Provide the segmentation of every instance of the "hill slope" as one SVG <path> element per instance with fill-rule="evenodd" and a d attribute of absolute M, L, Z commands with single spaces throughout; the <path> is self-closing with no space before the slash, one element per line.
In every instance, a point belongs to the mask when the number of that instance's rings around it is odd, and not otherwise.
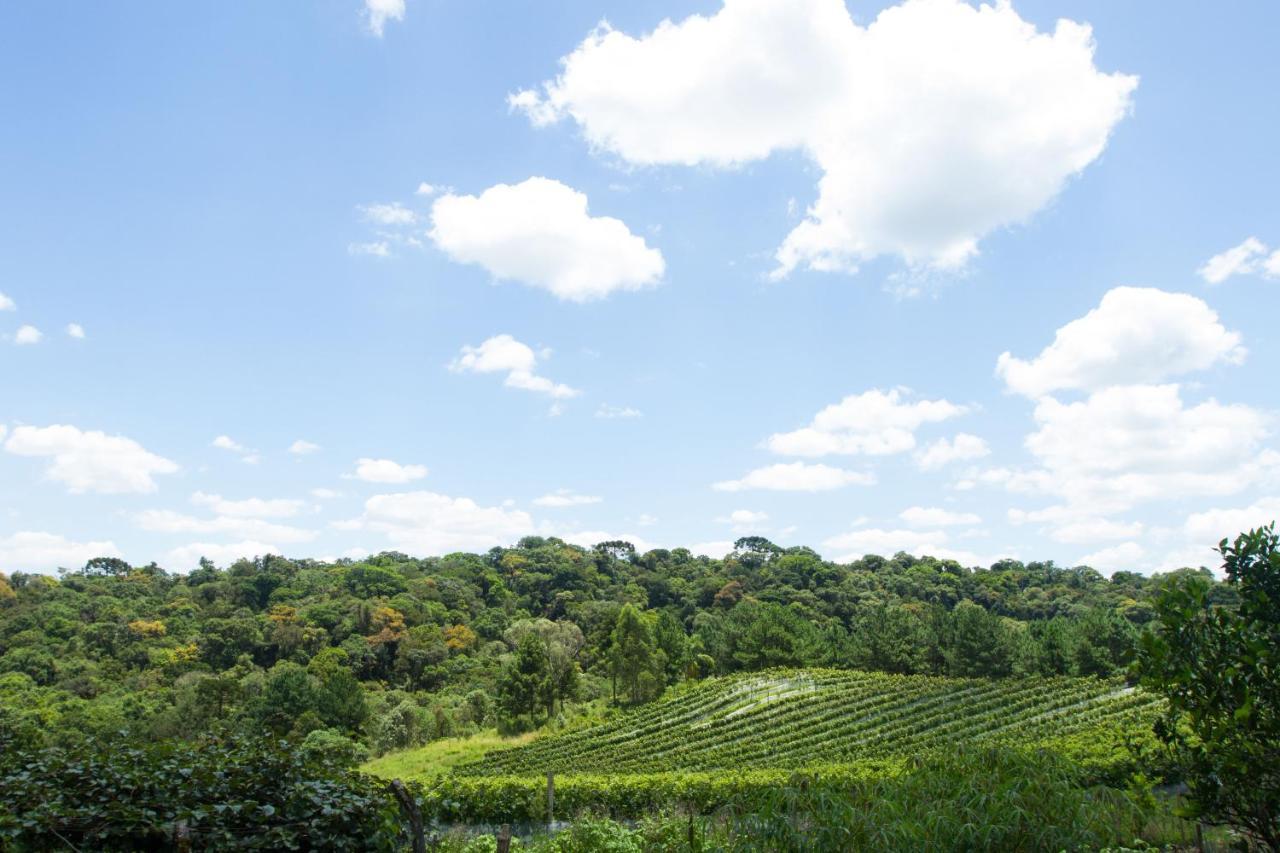
<path fill-rule="evenodd" d="M 527 745 L 490 752 L 478 761 L 455 768 L 455 774 L 477 776 L 545 773 L 626 774 L 694 770 L 789 768 L 909 755 L 949 746 L 1001 741 L 1024 745 L 1045 743 L 1096 730 L 1148 725 L 1160 700 L 1114 681 L 1074 678 L 982 680 L 825 670 L 801 670 L 759 673 L 712 680 L 597 727 L 539 739 Z"/>

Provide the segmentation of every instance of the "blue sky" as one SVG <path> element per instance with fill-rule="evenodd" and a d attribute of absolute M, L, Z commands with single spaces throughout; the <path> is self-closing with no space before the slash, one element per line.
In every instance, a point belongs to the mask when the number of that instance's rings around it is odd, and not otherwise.
<path fill-rule="evenodd" d="M 220 563 L 267 550 L 316 557 L 479 550 L 532 533 L 721 553 L 736 536 L 754 532 L 835 558 L 908 549 L 984 564 L 1004 556 L 1145 571 L 1212 562 L 1211 542 L 1280 514 L 1276 321 L 1280 290 L 1275 30 L 1276 4 L 1026 2 L 982 8 L 956 0 L 567 3 L 323 0 L 315 3 L 12 4 L 0 16 L 0 404 L 0 570 L 52 570 L 103 552 L 186 571 L 204 554 Z"/>

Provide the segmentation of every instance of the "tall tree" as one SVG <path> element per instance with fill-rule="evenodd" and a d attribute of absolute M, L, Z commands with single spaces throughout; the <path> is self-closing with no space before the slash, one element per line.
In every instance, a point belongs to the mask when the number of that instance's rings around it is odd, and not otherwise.
<path fill-rule="evenodd" d="M 612 670 L 615 700 L 620 689 L 630 703 L 639 704 L 661 693 L 663 688 L 663 673 L 665 669 L 665 655 L 655 649 L 649 618 L 628 603 L 619 612 L 612 637 Z"/>

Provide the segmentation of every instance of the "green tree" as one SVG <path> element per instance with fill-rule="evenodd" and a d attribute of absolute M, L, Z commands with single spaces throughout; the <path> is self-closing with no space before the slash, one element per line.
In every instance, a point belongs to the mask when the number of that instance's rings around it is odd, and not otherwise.
<path fill-rule="evenodd" d="M 1155 599 L 1156 618 L 1141 639 L 1136 667 L 1143 684 L 1168 697 L 1167 713 L 1157 722 L 1156 733 L 1177 757 L 1188 786 L 1192 814 L 1207 822 L 1232 824 L 1273 850 L 1280 850 L 1280 543 L 1273 525 L 1219 543 L 1228 585 L 1238 593 L 1238 605 L 1216 605 L 1211 598 L 1212 583 L 1200 575 L 1185 572 L 1171 577 Z"/>
<path fill-rule="evenodd" d="M 503 669 L 498 681 L 498 704 L 502 717 L 503 729 L 520 730 L 526 717 L 533 721 L 539 709 L 546 705 L 546 697 L 550 689 L 549 680 L 549 663 L 545 642 L 534 632 L 528 632 L 520 641 L 513 658 Z"/>
<path fill-rule="evenodd" d="M 655 649 L 650 621 L 645 614 L 629 604 L 620 609 L 611 639 L 611 670 L 614 698 L 617 699 L 619 687 L 629 702 L 639 704 L 657 696 L 662 692 L 664 685 L 665 655 Z"/>

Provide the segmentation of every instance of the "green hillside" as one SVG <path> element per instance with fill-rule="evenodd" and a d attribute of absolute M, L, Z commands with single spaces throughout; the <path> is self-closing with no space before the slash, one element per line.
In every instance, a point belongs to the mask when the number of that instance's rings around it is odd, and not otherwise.
<path fill-rule="evenodd" d="M 761 673 L 715 679 L 594 728 L 543 738 L 522 746 L 494 751 L 454 771 L 463 775 L 516 775 L 542 773 L 647 773 L 688 770 L 792 768 L 912 755 L 951 746 L 998 742 L 1022 745 L 1049 743 L 1096 730 L 1150 723 L 1160 700 L 1111 680 L 1064 678 L 986 680 L 826 670 L 799 670 Z"/>

